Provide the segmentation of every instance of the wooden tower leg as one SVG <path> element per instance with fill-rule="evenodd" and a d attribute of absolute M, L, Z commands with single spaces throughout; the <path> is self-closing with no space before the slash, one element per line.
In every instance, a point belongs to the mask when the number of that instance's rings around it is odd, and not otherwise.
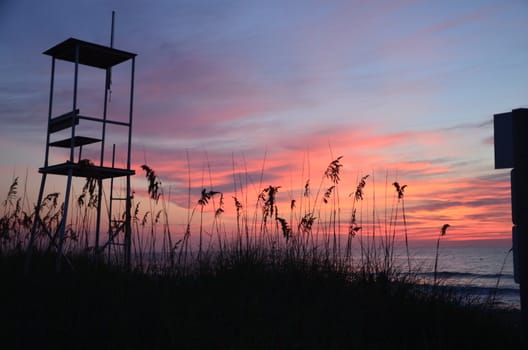
<path fill-rule="evenodd" d="M 59 229 L 59 239 L 57 256 L 56 263 L 56 272 L 59 273 L 61 269 L 61 265 L 63 257 L 63 245 L 65 237 L 66 222 L 67 220 L 71 186 L 72 184 L 73 171 L 70 167 L 68 174 L 67 183 L 65 195 L 64 202 L 63 216 L 61 221 L 61 225 Z"/>
<path fill-rule="evenodd" d="M 37 226 L 40 221 L 40 211 L 42 203 L 46 180 L 47 174 L 43 173 L 41 178 L 41 182 L 39 191 L 38 200 L 35 207 L 35 213 L 32 228 L 30 235 L 30 239 L 27 248 L 26 255 L 26 259 L 25 263 L 24 272 L 27 275 L 29 272 L 33 251 L 33 247 L 34 243 Z"/>
<path fill-rule="evenodd" d="M 102 179 L 98 179 L 97 183 L 98 185 L 97 211 L 96 218 L 96 223 L 95 242 L 95 246 L 94 250 L 96 262 L 99 258 L 100 252 L 99 244 L 100 246 L 100 233 L 101 221 L 102 199 L 102 187 L 103 183 Z"/>
<path fill-rule="evenodd" d="M 125 221 L 125 241 L 124 239 L 125 247 L 124 245 L 125 253 L 125 264 L 128 269 L 131 267 L 131 242 L 132 244 L 131 235 L 131 209 L 132 205 L 131 198 L 131 186 L 130 175 L 127 175 L 126 186 L 126 198 Z"/>

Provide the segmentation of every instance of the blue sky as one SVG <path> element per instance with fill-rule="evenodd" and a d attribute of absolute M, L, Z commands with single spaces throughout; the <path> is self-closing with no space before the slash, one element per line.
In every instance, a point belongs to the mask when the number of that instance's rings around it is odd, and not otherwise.
<path fill-rule="evenodd" d="M 13 175 L 24 176 L 27 170 L 32 192 L 38 187 L 37 169 L 43 161 L 51 60 L 41 52 L 69 37 L 109 45 L 111 12 L 116 11 L 115 47 L 137 53 L 134 144 L 134 163 L 137 169 L 146 160 L 174 192 L 174 205 L 183 207 L 187 169 L 186 153 L 191 155 L 191 169 L 202 174 L 213 167 L 214 185 L 227 192 L 234 159 L 250 173 L 257 173 L 266 158 L 266 180 L 289 184 L 292 193 L 304 184 L 303 159 L 308 159 L 315 173 L 340 154 L 348 175 L 343 185 L 353 189 L 358 173 L 386 172 L 409 185 L 409 211 L 422 235 L 449 220 L 462 238 L 477 239 L 477 225 L 487 218 L 483 238 L 509 238 L 508 172 L 493 170 L 492 115 L 528 105 L 528 3 L 524 1 L 188 1 L 45 1 L 4 0 L 0 5 L 0 131 L 0 174 L 0 195 L 7 191 Z M 86 101 L 96 101 L 98 84 L 86 90 Z M 119 112 L 122 101 L 115 90 L 112 108 Z M 198 192 L 202 185 L 199 180 L 191 187 Z"/>

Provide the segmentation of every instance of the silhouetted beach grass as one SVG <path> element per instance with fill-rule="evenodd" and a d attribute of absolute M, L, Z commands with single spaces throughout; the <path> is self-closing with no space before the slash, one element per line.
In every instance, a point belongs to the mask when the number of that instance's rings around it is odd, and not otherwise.
<path fill-rule="evenodd" d="M 439 241 L 449 225 L 444 223 L 437 241 L 433 284 L 427 284 L 415 277 L 409 253 L 404 191 L 408 186 L 393 182 L 392 206 L 385 197 L 384 218 L 377 213 L 375 200 L 363 206 L 370 175 L 358 176 L 356 190 L 347 197 L 353 203 L 346 220 L 340 202 L 341 157 L 336 157 L 324 171 L 318 188 L 312 189 L 308 178 L 300 196 L 287 206 L 279 206 L 281 186 L 261 186 L 254 206 L 242 190 L 248 183 L 234 183 L 236 218 L 231 232 L 220 223 L 224 214 L 224 193 L 203 187 L 200 197 L 191 201 L 189 184 L 188 217 L 183 232 L 172 232 L 168 220 L 170 202 L 166 201 L 161 181 L 152 167 L 143 166 L 148 184 L 147 212 L 141 214 L 139 202 L 133 204 L 133 264 L 127 267 L 118 251 L 109 249 L 111 241 L 101 247 L 93 246 L 94 189 L 89 178 L 76 202 L 78 214 L 69 221 L 61 255 L 57 254 L 62 208 L 58 193 L 47 194 L 37 217 L 25 194 L 18 196 L 18 178 L 14 179 L 3 205 L 3 213 L 0 219 L 0 271 L 2 278 L 0 293 L 0 334 L 2 348 L 25 349 L 45 348 L 62 349 L 455 349 L 516 349 L 520 347 L 519 310 L 503 310 L 446 288 L 436 280 Z M 396 266 L 394 248 L 398 236 L 405 243 L 405 267 Z M 33 245 L 28 245 L 31 227 L 36 228 Z M 111 239 L 117 239 L 123 228 L 117 227 Z M 62 261 L 62 270 L 56 273 L 57 259 Z"/>
<path fill-rule="evenodd" d="M 287 257 L 267 259 L 268 251 L 256 254 L 215 256 L 203 261 L 199 268 L 184 275 L 152 274 L 136 271 L 128 271 L 101 263 L 96 265 L 87 257 L 73 257 L 75 271 L 54 272 L 54 256 L 34 255 L 36 268 L 27 276 L 22 274 L 23 256 L 5 256 L 1 258 L 2 287 L 0 291 L 2 348 L 25 349 L 46 348 L 65 349 L 371 349 L 517 349 L 520 345 L 517 314 L 512 311 L 501 315 L 497 310 L 472 303 L 444 289 L 422 289 L 409 277 L 381 274 L 352 273 L 322 260 L 300 260 Z"/>

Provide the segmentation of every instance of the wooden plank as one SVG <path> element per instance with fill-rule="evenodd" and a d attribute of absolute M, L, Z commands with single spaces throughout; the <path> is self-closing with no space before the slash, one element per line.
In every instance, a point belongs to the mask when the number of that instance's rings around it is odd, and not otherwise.
<path fill-rule="evenodd" d="M 104 167 L 75 163 L 67 162 L 40 168 L 39 171 L 40 173 L 60 175 L 68 175 L 69 170 L 72 169 L 73 176 L 76 177 L 103 179 L 121 177 L 135 174 L 135 170 L 130 170 L 119 168 Z"/>
<path fill-rule="evenodd" d="M 89 144 L 96 143 L 101 141 L 100 139 L 88 137 L 80 136 L 75 136 L 74 139 L 74 147 L 83 146 Z M 54 147 L 69 148 L 71 147 L 71 138 L 67 138 L 59 141 L 51 142 L 49 145 Z"/>
<path fill-rule="evenodd" d="M 79 116 L 78 118 L 79 109 L 69 112 L 54 118 L 50 120 L 48 127 L 48 132 L 53 133 L 73 126 L 72 121 L 76 126 L 79 122 Z"/>

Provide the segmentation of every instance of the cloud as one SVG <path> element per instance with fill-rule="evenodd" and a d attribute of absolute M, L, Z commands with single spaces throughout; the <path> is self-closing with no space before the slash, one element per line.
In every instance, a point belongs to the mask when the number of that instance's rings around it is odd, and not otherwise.
<path fill-rule="evenodd" d="M 192 181 L 190 188 L 194 200 L 203 188 L 210 188 L 221 191 L 229 198 L 233 196 L 235 189 L 252 203 L 256 203 L 258 195 L 266 185 L 281 186 L 278 201 L 281 212 L 287 211 L 292 199 L 301 202 L 305 181 L 310 180 L 312 194 L 323 193 L 331 184 L 324 177 L 324 172 L 330 161 L 342 155 L 340 203 L 343 218 L 350 214 L 352 203 L 347 194 L 353 193 L 360 177 L 368 174 L 366 201 L 371 201 L 378 197 L 377 203 L 393 203 L 394 190 L 391 185 L 394 180 L 406 185 L 406 209 L 407 221 L 414 239 L 436 239 L 440 225 L 447 223 L 457 227 L 455 239 L 473 239 L 475 230 L 487 238 L 507 238 L 510 216 L 509 211 L 509 179 L 503 174 L 487 174 L 473 178 L 466 177 L 462 169 L 475 167 L 474 161 L 458 161 L 449 157 L 428 158 L 409 160 L 391 160 L 392 156 L 409 147 L 420 148 L 436 147 L 443 142 L 445 131 L 421 131 L 397 132 L 393 134 L 363 133 L 336 128 L 328 128 L 320 135 L 297 135 L 279 143 L 271 150 L 254 148 L 248 151 L 247 159 L 244 151 L 204 150 L 195 149 L 190 152 Z M 161 173 L 168 183 L 172 185 L 173 199 L 180 207 L 187 204 L 187 181 L 189 166 L 183 156 L 170 161 L 165 152 L 161 152 L 164 161 Z M 225 220 L 234 213 L 233 204 L 226 204 Z M 505 228 L 502 234 L 498 234 L 501 225 Z M 334 138 L 323 137 L 328 133 L 333 134 Z M 393 148 L 393 153 L 386 151 L 389 146 Z M 186 154 L 184 150 L 179 150 L 181 156 Z M 154 165 L 156 169 L 156 158 L 152 158 Z M 377 208 L 381 214 L 383 209 Z M 362 144 L 362 148 L 355 145 Z"/>
<path fill-rule="evenodd" d="M 290 199 L 302 200 L 303 187 L 309 178 L 314 196 L 331 186 L 323 173 L 330 162 L 342 155 L 340 192 L 343 213 L 350 214 L 351 204 L 347 195 L 355 190 L 359 178 L 369 173 L 369 199 L 379 204 L 393 199 L 392 180 L 407 184 L 406 213 L 416 236 L 433 240 L 444 222 L 454 223 L 449 238 L 502 237 L 509 226 L 508 173 L 492 171 L 491 118 L 485 114 L 508 109 L 523 89 L 523 72 L 520 65 L 508 65 L 508 84 L 501 84 L 504 74 L 497 71 L 496 63 L 522 59 L 518 35 L 525 24 L 513 5 L 495 4 L 487 5 L 383 1 L 378 3 L 338 2 L 323 5 L 315 2 L 274 2 L 260 4 L 236 1 L 218 3 L 178 2 L 147 6 L 135 0 L 117 8 L 116 46 L 137 53 L 134 108 L 133 163 L 139 174 L 133 179 L 139 197 L 146 195 L 140 165 L 147 163 L 157 171 L 178 212 L 173 221 L 182 224 L 190 190 L 193 204 L 204 187 L 224 192 L 227 199 L 236 192 L 253 205 L 264 185 L 282 186 L 279 194 L 281 210 L 288 211 Z M 0 114 L 4 128 L 0 130 L 5 162 L 15 158 L 38 167 L 43 159 L 35 155 L 43 151 L 49 87 L 49 59 L 39 52 L 70 35 L 105 44 L 108 40 L 111 3 L 98 2 L 88 5 L 50 3 L 44 12 L 39 4 L 21 4 L 5 6 L 14 15 L 1 23 L 6 55 L 1 58 Z M 125 118 L 128 114 L 127 68 L 113 70 L 112 101 L 109 106 L 113 117 Z M 89 74 L 84 76 L 80 110 L 99 115 L 100 84 Z M 57 87 L 56 102 L 67 100 L 56 109 L 70 108 L 69 90 L 72 84 L 70 80 Z M 226 205 L 226 217 L 234 213 L 233 203 Z M 115 142 L 122 148 L 121 133 Z M 64 20 L 52 20 L 56 14 Z"/>

